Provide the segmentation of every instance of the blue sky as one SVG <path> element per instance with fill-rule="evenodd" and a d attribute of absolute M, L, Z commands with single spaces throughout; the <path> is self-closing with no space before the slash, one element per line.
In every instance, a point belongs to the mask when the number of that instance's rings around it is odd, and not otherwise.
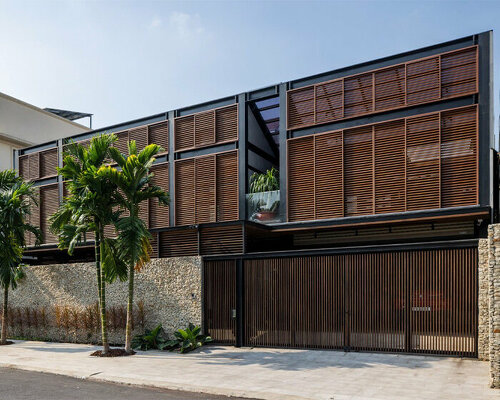
<path fill-rule="evenodd" d="M 91 1 L 0 1 L 0 91 L 42 107 L 62 108 L 94 113 L 94 127 L 100 127 L 265 86 L 271 84 L 353 64 L 491 29 L 500 34 L 500 1 L 292 1 L 204 1 L 200 2 L 150 1 Z M 494 37 L 495 65 L 499 66 L 500 38 Z M 500 75 L 496 67 L 495 101 L 498 105 Z"/>

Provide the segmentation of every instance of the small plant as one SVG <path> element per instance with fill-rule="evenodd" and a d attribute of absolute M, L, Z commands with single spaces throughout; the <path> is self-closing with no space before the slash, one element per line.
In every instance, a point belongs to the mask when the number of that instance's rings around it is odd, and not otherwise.
<path fill-rule="evenodd" d="M 279 178 L 279 171 L 273 167 L 264 173 L 252 173 L 250 180 L 250 193 L 258 193 L 262 192 L 275 191 L 280 189 Z"/>
<path fill-rule="evenodd" d="M 179 349 L 180 353 L 186 353 L 196 349 L 202 346 L 207 343 L 212 342 L 212 338 L 210 336 L 200 335 L 201 328 L 190 323 L 188 327 L 184 330 L 180 329 L 174 333 L 175 339 L 167 342 L 165 347 L 170 347 L 172 350 Z"/>
<path fill-rule="evenodd" d="M 163 350 L 169 347 L 168 345 L 170 341 L 167 341 L 164 336 L 164 332 L 161 324 L 152 330 L 146 330 L 143 335 L 136 335 L 133 339 L 131 344 L 133 349 L 137 350 L 137 349 L 145 351 L 150 350 L 156 349 Z"/>

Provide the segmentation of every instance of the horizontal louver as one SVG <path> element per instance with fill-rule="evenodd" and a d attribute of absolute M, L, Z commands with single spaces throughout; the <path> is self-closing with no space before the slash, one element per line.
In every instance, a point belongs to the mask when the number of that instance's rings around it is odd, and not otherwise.
<path fill-rule="evenodd" d="M 194 256 L 198 255 L 198 233 L 196 229 L 182 229 L 178 230 L 164 231 L 159 233 L 159 258 L 172 257 L 177 257 Z"/>
<path fill-rule="evenodd" d="M 176 226 L 205 223 L 238 220 L 238 182 L 237 175 L 238 167 L 237 163 L 238 157 L 235 151 L 200 157 L 191 159 L 176 161 L 175 166 L 175 214 Z"/>
<path fill-rule="evenodd" d="M 175 150 L 177 151 L 203 147 L 237 140 L 238 134 L 238 107 L 236 104 L 229 106 L 215 109 L 177 118 L 175 120 L 174 131 L 175 135 Z"/>
<path fill-rule="evenodd" d="M 478 204 L 477 156 L 478 152 L 477 145 L 478 130 L 477 121 L 477 105 L 354 128 L 301 137 L 288 140 L 288 222 L 297 221 L 422 210 L 473 205 Z"/>
<path fill-rule="evenodd" d="M 40 188 L 35 186 L 34 190 L 35 192 L 34 199 L 27 200 L 29 203 L 30 214 L 27 219 L 30 224 L 40 228 Z M 34 246 L 36 242 L 35 234 L 31 233 L 25 233 L 26 246 Z"/>
<path fill-rule="evenodd" d="M 128 135 L 129 133 L 129 141 L 135 140 L 136 144 L 137 152 L 139 152 L 145 148 L 148 144 L 148 127 L 146 126 L 142 126 L 140 127 L 134 128 L 129 130 Z"/>
<path fill-rule="evenodd" d="M 46 150 L 47 151 L 40 152 L 40 178 L 51 176 L 57 176 L 57 171 L 56 169 L 58 165 L 58 152 L 57 148 Z"/>
<path fill-rule="evenodd" d="M 168 227 L 169 225 L 169 206 L 160 205 L 157 199 L 149 199 L 149 227 L 152 229 Z M 152 184 L 161 187 L 164 191 L 169 192 L 169 168 L 167 163 L 161 163 L 163 164 L 154 165 L 151 169 L 151 171 L 154 175 L 152 179 Z"/>
<path fill-rule="evenodd" d="M 168 153 L 169 142 L 169 138 L 168 121 L 163 121 L 158 123 L 150 125 L 148 126 L 149 132 L 149 144 L 156 144 L 162 147 L 165 150 L 162 152 Z"/>
<path fill-rule="evenodd" d="M 49 185 L 40 187 L 40 228 L 42 232 L 43 243 L 57 243 L 58 240 L 57 235 L 53 234 L 49 229 L 50 225 L 48 220 L 57 210 L 59 206 L 59 192 L 58 185 L 56 184 L 54 185 Z"/>
<path fill-rule="evenodd" d="M 241 224 L 234 226 L 206 227 L 200 230 L 200 255 L 232 254 L 239 254 L 243 252 L 243 233 Z"/>
<path fill-rule="evenodd" d="M 477 46 L 471 47 L 403 63 L 388 67 L 291 90 L 287 92 L 287 129 L 295 129 L 365 115 L 375 112 L 384 111 L 460 96 L 476 93 L 478 89 L 477 84 L 477 57 L 478 51 Z"/>

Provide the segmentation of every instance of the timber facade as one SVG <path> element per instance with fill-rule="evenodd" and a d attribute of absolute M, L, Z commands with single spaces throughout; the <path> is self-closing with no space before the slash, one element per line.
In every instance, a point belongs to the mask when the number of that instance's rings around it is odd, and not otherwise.
<path fill-rule="evenodd" d="M 448 354 L 478 357 L 478 240 L 487 236 L 487 225 L 498 221 L 498 161 L 493 141 L 492 54 L 492 32 L 486 32 L 440 44 L 175 110 L 21 150 L 14 155 L 20 175 L 35 182 L 39 192 L 39 206 L 33 205 L 32 222 L 40 225 L 45 243 L 27 250 L 27 262 L 45 264 L 70 261 L 68 256 L 57 248 L 57 238 L 49 232 L 47 220 L 65 196 L 64 182 L 54 168 L 61 166 L 64 147 L 71 140 L 85 144 L 96 134 L 113 132 L 119 137 L 115 147 L 126 154 L 128 140 L 135 140 L 139 148 L 155 142 L 164 148 L 153 167 L 155 182 L 170 193 L 171 204 L 161 208 L 155 200 L 143 205 L 141 213 L 153 235 L 154 258 L 203 255 L 204 328 L 220 343 L 254 346 L 306 347 L 415 353 Z M 273 167 L 280 171 L 279 191 L 251 194 L 249 185 L 252 173 L 263 173 Z M 71 260 L 92 260 L 92 239 L 89 235 Z M 113 227 L 107 227 L 106 235 L 115 235 Z"/>

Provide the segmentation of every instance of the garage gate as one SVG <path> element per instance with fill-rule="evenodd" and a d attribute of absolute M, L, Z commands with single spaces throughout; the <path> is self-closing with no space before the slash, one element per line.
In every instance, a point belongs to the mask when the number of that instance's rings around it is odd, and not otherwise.
<path fill-rule="evenodd" d="M 457 355 L 473 357 L 477 356 L 477 280 L 478 262 L 477 247 L 467 248 L 385 252 L 230 260 L 210 260 L 204 262 L 204 293 L 205 327 L 216 342 L 230 344 L 240 343 L 246 346 L 258 346 L 379 351 Z"/>

